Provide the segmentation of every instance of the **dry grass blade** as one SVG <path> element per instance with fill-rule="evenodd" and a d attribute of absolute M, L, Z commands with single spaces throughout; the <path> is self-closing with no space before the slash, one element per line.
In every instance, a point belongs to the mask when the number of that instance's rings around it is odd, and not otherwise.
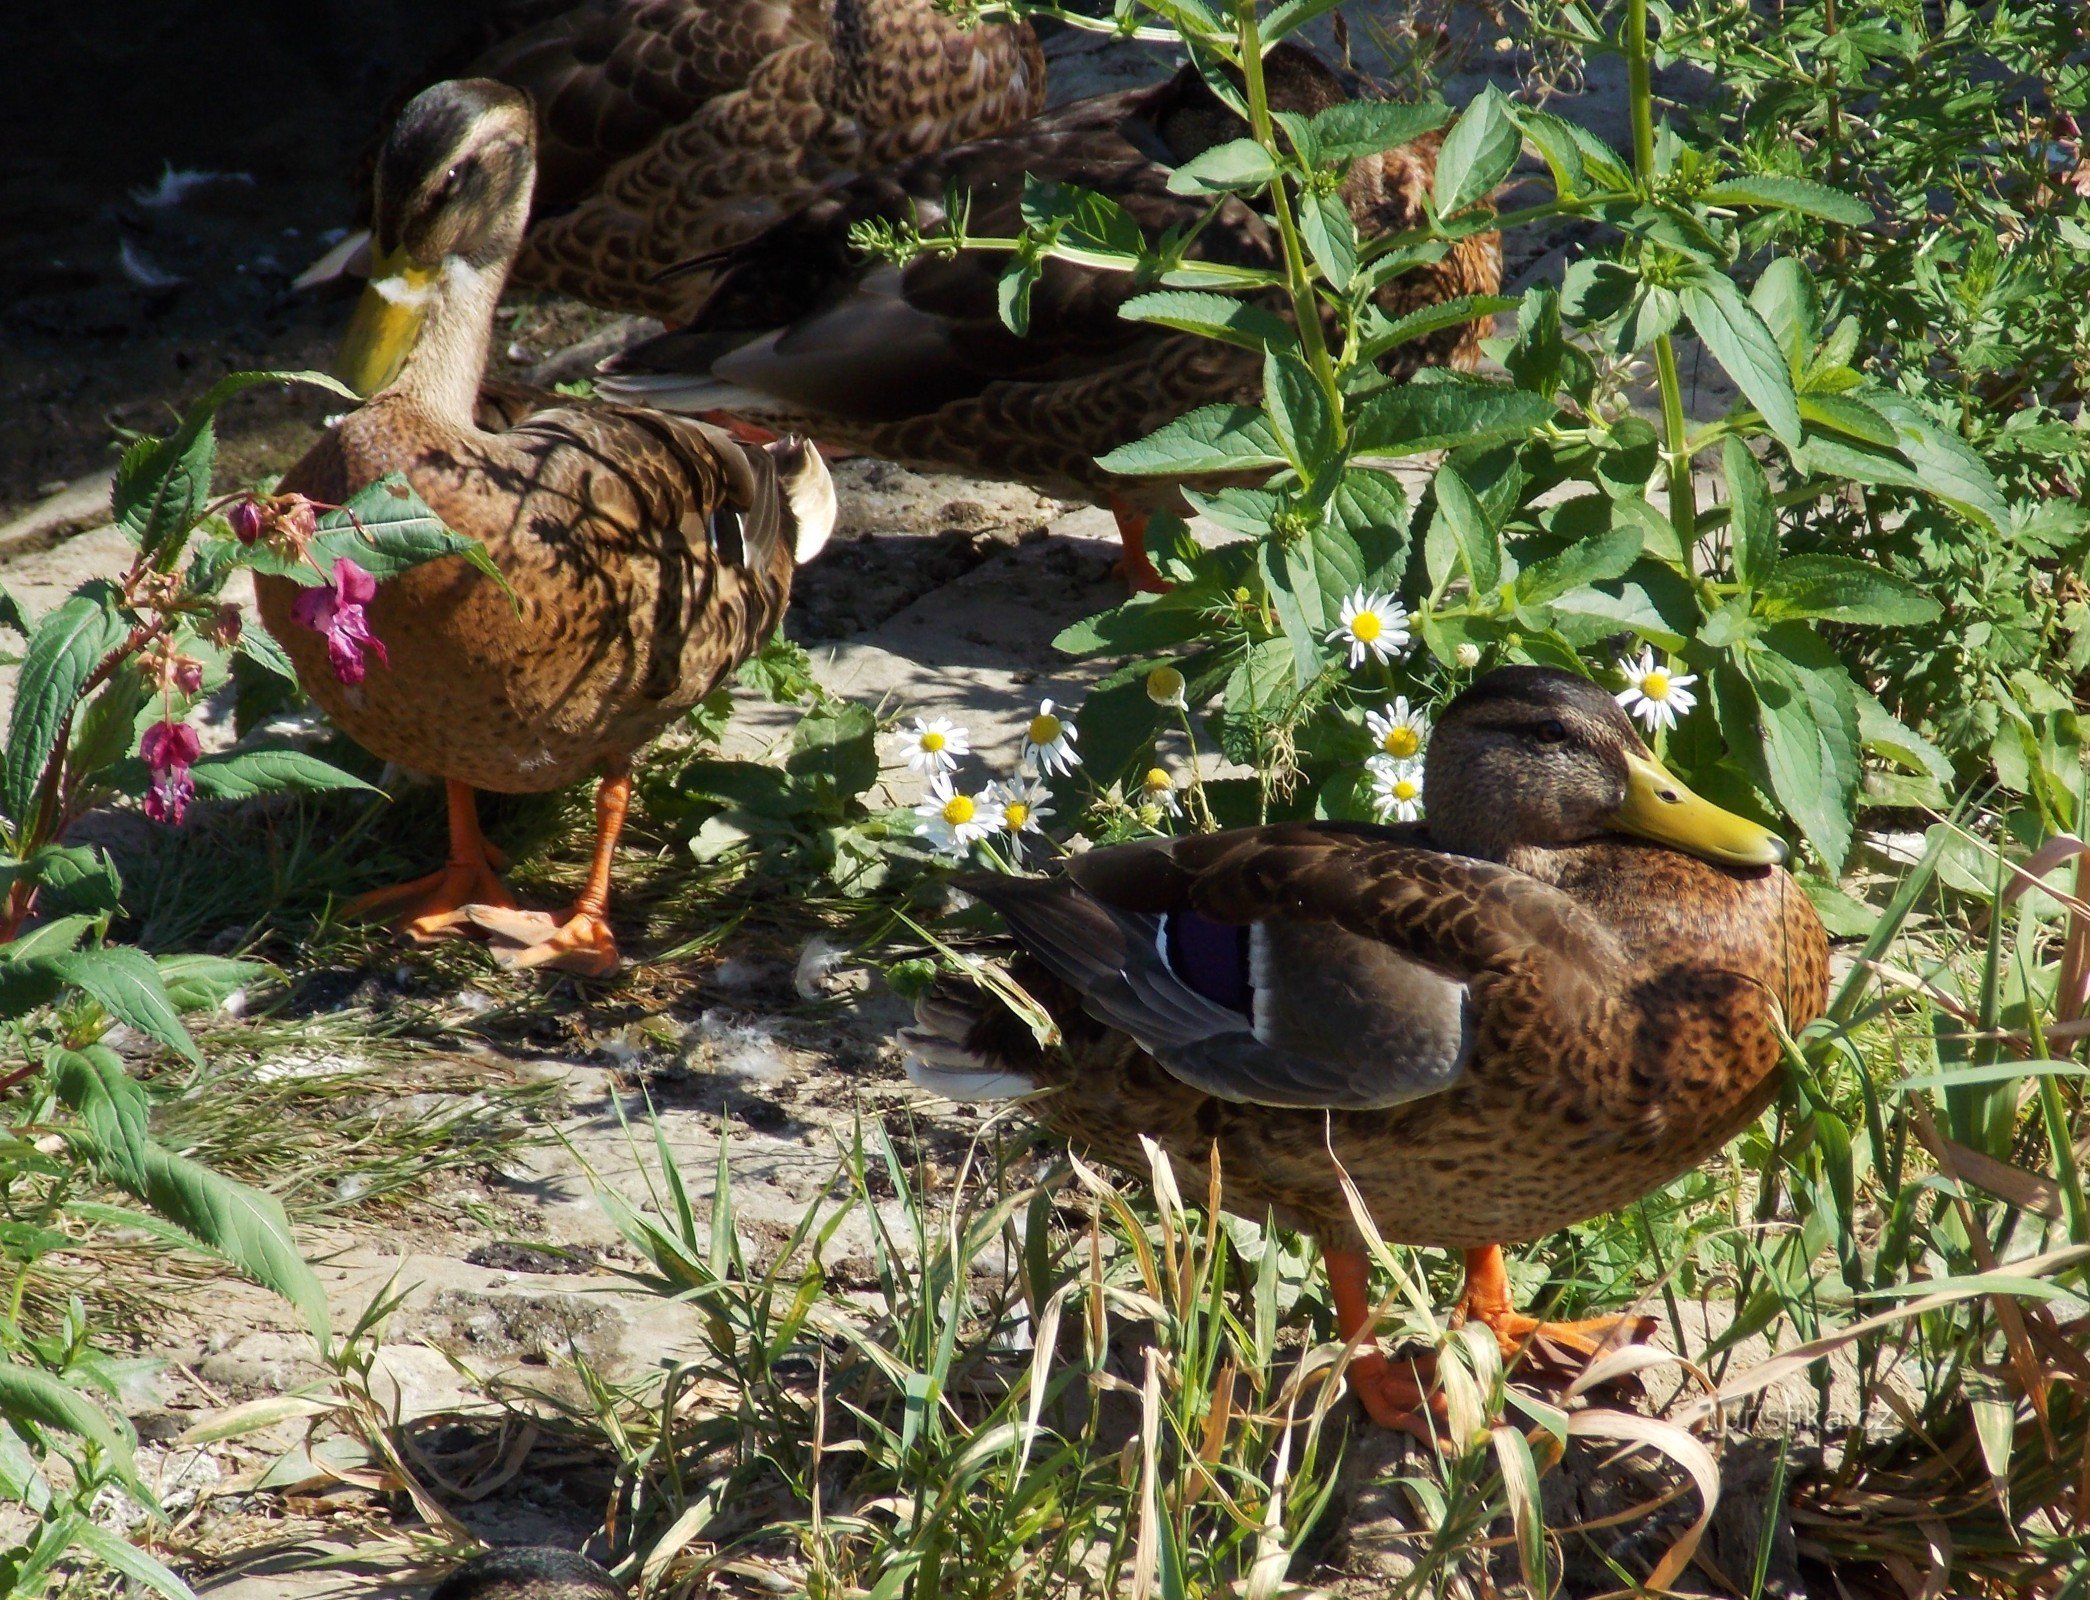
<path fill-rule="evenodd" d="M 1696 1552 L 1718 1504 L 1721 1491 L 1721 1475 L 1717 1461 L 1703 1442 L 1676 1424 L 1633 1413 L 1603 1408 L 1593 1408 L 1572 1413 L 1568 1424 L 1571 1437 L 1599 1439 L 1654 1449 L 1684 1469 L 1692 1478 L 1701 1500 L 1698 1516 L 1670 1546 L 1645 1581 L 1645 1589 L 1658 1592 L 1670 1589 Z"/>

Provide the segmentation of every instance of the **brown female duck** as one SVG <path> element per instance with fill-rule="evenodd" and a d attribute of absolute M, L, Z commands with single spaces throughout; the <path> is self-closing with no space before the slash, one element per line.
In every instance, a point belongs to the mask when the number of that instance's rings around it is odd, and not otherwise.
<path fill-rule="evenodd" d="M 1246 129 L 1189 66 L 1160 86 L 1077 101 L 1022 125 L 834 187 L 748 241 L 702 259 L 718 285 L 683 328 L 605 362 L 602 393 L 676 411 L 721 412 L 926 469 L 1027 482 L 1045 493 L 1114 506 L 1135 578 L 1153 586 L 1138 533 L 1151 510 L 1182 506 L 1174 482 L 1106 473 L 1095 458 L 1205 403 L 1259 404 L 1263 361 L 1260 352 L 1120 316 L 1121 306 L 1147 289 L 1129 274 L 1052 259 L 1032 291 L 1028 336 L 1018 337 L 1000 320 L 999 282 L 1009 258 L 989 249 L 924 255 L 901 267 L 871 259 L 850 245 L 851 229 L 868 222 L 937 231 L 953 193 L 967 202 L 967 230 L 979 238 L 1020 235 L 1025 187 L 1033 181 L 1086 187 L 1120 204 L 1151 240 L 1171 228 L 1195 232 L 1194 257 L 1268 270 L 1282 264 L 1276 229 L 1247 203 L 1176 194 L 1167 187 L 1176 167 Z M 1420 226 L 1440 143 L 1435 135 L 1353 163 L 1341 191 L 1363 238 Z M 1460 241 L 1441 260 L 1390 281 L 1379 300 L 1389 315 L 1500 287 L 1500 236 L 1483 232 Z M 1350 98 L 1340 77 L 1311 53 L 1285 43 L 1266 57 L 1272 108 L 1309 115 Z M 1469 368 L 1479 359 L 1477 324 L 1460 325 L 1401 348 L 1397 377 L 1425 364 Z"/>
<path fill-rule="evenodd" d="M 1044 1050 L 1015 1016 L 971 991 L 946 986 L 925 999 L 907 1043 L 917 1080 L 956 1097 L 1046 1089 L 1035 1110 L 1051 1126 L 1117 1164 L 1144 1171 L 1139 1135 L 1152 1137 L 1183 1170 L 1186 1192 L 1216 1150 L 1228 1205 L 1258 1217 L 1267 1209 L 1322 1243 L 1344 1337 L 1367 1326 L 1366 1256 L 1338 1180 L 1339 1161 L 1386 1239 L 1465 1251 L 1464 1315 L 1490 1325 L 1510 1352 L 1538 1335 L 1585 1356 L 1611 1324 L 1541 1325 L 1513 1310 L 1499 1246 L 1535 1238 L 1646 1195 L 1718 1149 L 1759 1114 L 1776 1092 L 1782 1028 L 1798 1029 L 1826 1005 L 1826 934 L 1769 832 L 1690 793 L 1654 759 L 1610 696 L 1582 678 L 1546 668 L 1505 668 L 1484 677 L 1450 703 L 1432 737 L 1425 773 L 1428 825 L 1283 824 L 1094 850 L 1047 879 L 975 875 L 961 885 L 1001 913 L 1022 949 L 1014 974 L 1060 1023 L 1063 1045 Z M 1420 1394 L 1375 1353 L 1349 1368 L 1369 1412 L 1384 1423 L 1412 1427 Z"/>
<path fill-rule="evenodd" d="M 527 2 L 502 8 L 511 31 L 462 74 L 501 81 L 529 93 L 538 118 L 539 174 L 531 224 L 510 276 L 515 285 L 557 290 L 605 308 L 680 320 L 703 297 L 705 278 L 659 276 L 670 265 L 745 239 L 826 183 L 1005 128 L 1039 112 L 1045 101 L 1045 66 L 1034 35 L 1023 22 L 965 24 L 930 0 L 593 0 L 547 9 Z"/>
<path fill-rule="evenodd" d="M 482 1554 L 455 1570 L 430 1595 L 428 1600 L 623 1600 L 626 1591 L 600 1565 L 577 1554 L 549 1546 L 499 1548 Z"/>
<path fill-rule="evenodd" d="M 395 380 L 334 427 L 284 478 L 280 490 L 335 504 L 388 473 L 401 473 L 451 530 L 480 540 L 514 596 L 455 557 L 417 566 L 377 587 L 366 621 L 385 655 L 342 673 L 340 653 L 356 641 L 283 577 L 256 581 L 262 618 L 293 659 L 307 692 L 354 739 L 381 757 L 447 779 L 452 851 L 437 874 L 363 900 L 357 910 L 390 912 L 419 938 L 460 930 L 469 921 L 507 941 L 504 960 L 601 974 L 618 960 L 605 916 L 611 864 L 629 795 L 629 757 L 708 692 L 775 630 L 788 600 L 794 564 L 818 550 L 833 523 L 833 488 L 817 453 L 795 442 L 751 448 L 700 422 L 548 396 L 503 432 L 483 432 L 474 415 L 497 300 L 529 213 L 535 132 L 527 99 L 503 84 L 472 81 L 436 85 L 410 102 L 384 146 L 376 173 L 376 238 L 395 271 L 374 285 L 385 315 L 359 321 L 351 343 L 388 337 L 408 352 Z M 563 918 L 516 911 L 477 827 L 474 791 L 547 792 L 599 772 L 597 852 L 583 893 Z"/>

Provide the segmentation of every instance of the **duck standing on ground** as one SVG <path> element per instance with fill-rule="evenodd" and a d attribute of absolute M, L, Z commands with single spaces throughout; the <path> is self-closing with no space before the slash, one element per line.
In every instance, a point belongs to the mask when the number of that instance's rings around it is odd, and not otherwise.
<path fill-rule="evenodd" d="M 969 985 L 940 985 L 903 1037 L 916 1081 L 958 1099 L 1052 1089 L 1034 1103 L 1041 1120 L 1119 1166 L 1143 1173 L 1142 1134 L 1167 1151 L 1193 1194 L 1216 1153 L 1228 1206 L 1311 1233 L 1325 1251 L 1342 1336 L 1357 1336 L 1370 1322 L 1365 1247 L 1339 1184 L 1339 1162 L 1385 1239 L 1465 1252 L 1464 1316 L 1487 1324 L 1509 1355 L 1535 1339 L 1585 1360 L 1621 1319 L 1544 1325 L 1514 1311 L 1501 1250 L 1631 1202 L 1687 1171 L 1748 1125 L 1776 1094 L 1783 1040 L 1826 1006 L 1827 936 L 1771 833 L 1692 794 L 1653 757 L 1609 694 L 1569 672 L 1519 666 L 1490 672 L 1451 702 L 1433 733 L 1425 768 L 1426 825 L 1288 823 L 1091 850 L 1046 879 L 970 874 L 958 884 L 1002 914 L 1022 951 L 1013 976 L 1054 1015 L 1064 1043 L 1041 1049 L 1022 1020 Z M 1348 1369 L 1368 1413 L 1387 1424 L 1419 1429 L 1423 1391 L 1373 1351 Z"/>
<path fill-rule="evenodd" d="M 902 266 L 869 258 L 850 242 L 859 223 L 938 231 L 956 195 L 973 237 L 1019 236 L 1026 187 L 1034 182 L 1081 186 L 1121 205 L 1151 241 L 1171 228 L 1195 233 L 1192 257 L 1267 270 L 1282 267 L 1277 229 L 1247 203 L 1171 192 L 1175 168 L 1247 129 L 1190 66 L 1162 85 L 1074 102 L 1014 128 L 833 187 L 753 238 L 699 260 L 718 285 L 683 327 L 605 362 L 601 393 L 683 412 L 719 412 L 920 468 L 1024 482 L 1046 494 L 1112 506 L 1125 536 L 1128 572 L 1140 587 L 1157 587 L 1141 538 L 1148 513 L 1183 507 L 1174 481 L 1109 474 L 1095 459 L 1204 404 L 1260 404 L 1262 352 L 1118 315 L 1123 304 L 1148 288 L 1129 273 L 1051 259 L 1031 291 L 1028 333 L 1019 337 L 1002 322 L 1000 284 L 1009 258 L 991 249 L 925 254 Z M 1362 238 L 1381 237 L 1423 224 L 1440 142 L 1435 134 L 1351 164 L 1341 191 Z M 1390 316 L 1501 286 L 1500 236 L 1489 231 L 1462 238 L 1439 260 L 1390 280 L 1377 299 Z M 1271 107 L 1308 116 L 1349 99 L 1342 77 L 1310 52 L 1284 42 L 1265 57 Z M 1469 321 L 1400 347 L 1392 377 L 1432 364 L 1469 370 L 1478 362 L 1480 326 Z"/>
<path fill-rule="evenodd" d="M 705 695 L 774 632 L 788 601 L 794 567 L 823 544 L 834 520 L 833 486 L 817 453 L 797 440 L 750 447 L 701 422 L 551 396 L 505 432 L 483 432 L 474 417 L 497 300 L 529 214 L 535 133 L 524 95 L 488 80 L 437 84 L 409 103 L 382 149 L 376 174 L 375 235 L 387 267 L 349 338 L 350 366 L 398 375 L 326 434 L 286 475 L 278 490 L 334 505 L 376 480 L 400 472 L 450 530 L 480 540 L 514 596 L 456 557 L 425 563 L 372 588 L 368 574 L 337 568 L 332 591 L 301 589 L 286 577 L 257 577 L 259 609 L 313 698 L 350 736 L 382 758 L 447 780 L 451 845 L 448 865 L 429 877 L 363 898 L 353 910 L 391 914 L 416 938 L 477 928 L 495 935 L 506 963 L 605 974 L 619 959 L 606 917 L 613 853 L 628 802 L 630 756 Z M 477 827 L 475 789 L 527 794 L 555 790 L 599 772 L 596 850 L 585 889 L 563 917 L 517 910 Z"/>

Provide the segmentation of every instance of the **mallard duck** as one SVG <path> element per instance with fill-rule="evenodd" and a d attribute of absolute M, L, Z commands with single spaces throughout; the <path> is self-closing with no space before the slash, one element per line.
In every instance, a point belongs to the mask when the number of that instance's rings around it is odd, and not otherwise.
<path fill-rule="evenodd" d="M 584 1556 L 552 1547 L 514 1547 L 486 1552 L 453 1571 L 431 1594 L 428 1600 L 623 1600 L 625 1591 L 608 1572 Z"/>
<path fill-rule="evenodd" d="M 1013 975 L 1059 1022 L 1062 1046 L 1043 1050 L 1013 1013 L 963 986 L 932 990 L 903 1039 L 916 1080 L 955 1099 L 1033 1093 L 1039 1118 L 1117 1165 L 1144 1172 L 1139 1135 L 1154 1139 L 1181 1169 L 1184 1193 L 1203 1193 L 1205 1162 L 1216 1149 L 1227 1205 L 1311 1233 L 1325 1250 L 1341 1335 L 1356 1337 L 1370 1320 L 1363 1244 L 1338 1182 L 1339 1160 L 1385 1239 L 1465 1252 L 1464 1315 L 1492 1327 L 1508 1353 L 1537 1338 L 1573 1359 L 1593 1353 L 1619 1320 L 1544 1325 L 1514 1311 L 1501 1250 L 1635 1200 L 1691 1168 L 1750 1123 L 1776 1094 L 1783 1028 L 1798 1030 L 1826 1005 L 1826 934 L 1772 833 L 1693 794 L 1656 760 L 1608 693 L 1563 670 L 1514 666 L 1486 674 L 1449 704 L 1431 737 L 1425 769 L 1426 826 L 1291 822 L 1092 850 L 1045 878 L 973 874 L 958 885 L 999 912 L 1022 950 Z M 1349 1369 L 1372 1417 L 1412 1428 L 1422 1396 L 1415 1382 L 1374 1352 Z"/>
<path fill-rule="evenodd" d="M 1177 483 L 1105 473 L 1095 458 L 1205 403 L 1258 404 L 1264 360 L 1259 352 L 1119 316 L 1120 306 L 1149 287 L 1125 273 L 1052 260 L 1032 290 L 1028 336 L 1018 338 L 1000 320 L 999 282 L 1009 258 L 991 249 L 924 255 L 901 267 L 871 259 L 850 245 L 851 228 L 867 222 L 937 231 L 953 193 L 965 199 L 971 235 L 1008 238 L 1023 232 L 1022 199 L 1031 181 L 1087 187 L 1119 203 L 1150 238 L 1198 226 L 1212 202 L 1168 190 L 1174 167 L 1246 130 L 1190 66 L 1160 86 L 1080 100 L 1014 128 L 833 187 L 755 237 L 701 259 L 718 284 L 684 327 L 606 361 L 600 392 L 675 411 L 720 412 L 925 469 L 1023 481 L 1047 494 L 1112 506 L 1125 537 L 1128 572 L 1143 587 L 1156 587 L 1141 538 L 1148 513 L 1181 507 Z M 1440 143 L 1433 134 L 1400 149 L 1354 161 L 1341 189 L 1362 236 L 1382 236 L 1421 225 Z M 1480 232 L 1458 242 L 1441 260 L 1390 281 L 1379 297 L 1389 315 L 1500 287 L 1500 235 Z M 1193 256 L 1268 270 L 1282 262 L 1275 228 L 1243 201 L 1227 199 L 1196 235 Z M 1307 50 L 1283 43 L 1266 57 L 1270 102 L 1277 111 L 1311 114 L 1351 98 L 1343 78 Z M 1396 377 L 1428 364 L 1470 369 L 1479 359 L 1479 326 L 1465 323 L 1400 348 Z"/>
<path fill-rule="evenodd" d="M 607 309 L 679 320 L 704 296 L 703 276 L 661 277 L 672 264 L 748 237 L 825 183 L 1008 127 L 1043 109 L 1044 60 L 1028 24 L 986 21 L 969 26 L 930 0 L 586 0 L 545 18 L 542 5 L 510 7 L 515 31 L 482 54 L 461 76 L 496 79 L 530 94 L 539 130 L 539 175 L 531 223 L 510 277 L 517 286 L 558 290 Z"/>
<path fill-rule="evenodd" d="M 256 579 L 260 612 L 314 700 L 350 735 L 378 756 L 447 780 L 451 842 L 448 865 L 426 878 L 364 898 L 354 910 L 392 914 L 417 938 L 477 927 L 498 937 L 507 963 L 603 974 L 618 962 L 606 915 L 612 856 L 628 802 L 630 755 L 695 703 L 772 634 L 789 600 L 794 563 L 816 553 L 833 525 L 834 489 L 818 453 L 796 440 L 750 447 L 701 422 L 547 395 L 503 432 L 484 432 L 474 418 L 495 308 L 529 211 L 535 134 L 528 100 L 513 88 L 483 80 L 438 84 L 409 103 L 382 149 L 376 176 L 375 233 L 392 271 L 372 287 L 379 310 L 352 330 L 350 363 L 377 371 L 403 360 L 389 385 L 333 427 L 285 476 L 278 491 L 336 504 L 382 476 L 400 472 L 451 530 L 480 540 L 514 595 L 454 557 L 414 567 L 376 588 L 339 570 L 330 594 L 272 576 Z M 599 772 L 597 847 L 584 891 L 564 917 L 519 911 L 477 826 L 475 791 L 548 792 Z"/>

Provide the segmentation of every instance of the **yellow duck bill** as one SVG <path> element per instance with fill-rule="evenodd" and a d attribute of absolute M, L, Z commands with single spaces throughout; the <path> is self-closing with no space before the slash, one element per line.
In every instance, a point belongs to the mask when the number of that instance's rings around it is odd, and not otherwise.
<path fill-rule="evenodd" d="M 439 270 L 411 264 L 402 249 L 373 258 L 372 274 L 343 337 L 336 360 L 337 376 L 366 399 L 388 385 L 398 374 L 421 331 L 438 288 Z"/>
<path fill-rule="evenodd" d="M 1718 863 L 1739 866 L 1782 865 L 1789 853 L 1784 840 L 1752 821 L 1717 806 L 1690 790 L 1651 755 L 1629 755 L 1626 801 L 1608 819 L 1612 827 Z"/>

